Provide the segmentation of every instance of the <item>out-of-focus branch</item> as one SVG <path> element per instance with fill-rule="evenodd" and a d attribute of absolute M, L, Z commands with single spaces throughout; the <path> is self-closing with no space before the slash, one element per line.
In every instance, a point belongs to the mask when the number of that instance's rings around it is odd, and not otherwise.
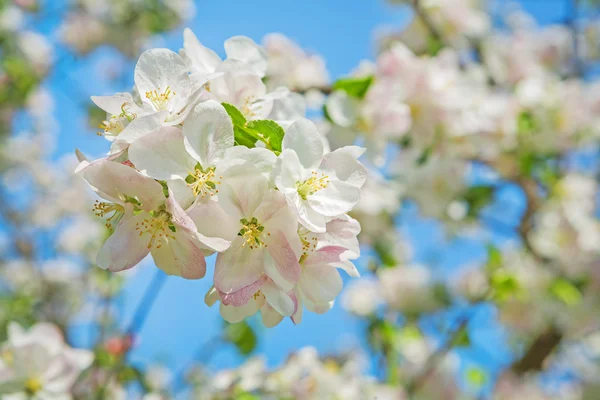
<path fill-rule="evenodd" d="M 412 0 L 412 5 L 415 13 L 417 17 L 421 20 L 432 36 L 432 37 L 445 46 L 448 46 L 447 42 L 442 34 L 437 28 L 434 23 L 429 16 L 429 14 L 421 7 L 420 0 Z"/>
<path fill-rule="evenodd" d="M 517 362 L 513 364 L 511 368 L 513 372 L 520 375 L 532 371 L 539 371 L 543 369 L 544 362 L 560 343 L 564 335 L 559 330 L 552 326 L 551 326 L 547 329 L 534 340 L 528 349 L 524 354 Z"/>

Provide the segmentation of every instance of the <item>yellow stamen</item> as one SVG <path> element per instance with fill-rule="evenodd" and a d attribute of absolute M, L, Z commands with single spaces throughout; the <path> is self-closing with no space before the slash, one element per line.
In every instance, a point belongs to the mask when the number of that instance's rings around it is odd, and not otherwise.
<path fill-rule="evenodd" d="M 313 171 L 311 177 L 302 183 L 298 182 L 297 185 L 297 190 L 302 199 L 306 200 L 308 195 L 312 195 L 318 191 L 327 187 L 330 181 L 328 176 L 323 174 L 319 177 L 318 173 Z"/>
<path fill-rule="evenodd" d="M 156 89 L 158 90 L 150 91 L 146 92 L 145 96 L 149 100 L 153 107 L 156 111 L 163 110 L 168 110 L 170 103 L 171 99 L 176 95 L 176 92 L 172 91 L 169 86 L 162 93 L 160 88 Z"/>
<path fill-rule="evenodd" d="M 114 225 L 118 224 L 124 214 L 124 207 L 119 204 L 107 202 L 101 202 L 96 200 L 94 204 L 93 210 L 96 216 L 106 218 L 106 223 L 105 225 L 107 228 L 112 230 Z"/>
<path fill-rule="evenodd" d="M 43 386 L 42 382 L 37 378 L 29 378 L 25 381 L 24 385 L 24 389 L 26 393 L 30 395 L 34 395 L 38 393 L 38 392 L 42 390 Z"/>
<path fill-rule="evenodd" d="M 190 174 L 191 178 L 188 176 L 188 185 L 192 190 L 196 196 L 200 195 L 201 197 L 205 197 L 206 195 L 213 196 L 219 193 L 217 187 L 221 182 L 216 179 L 214 172 L 214 166 L 205 170 L 197 168 Z M 223 179 L 220 176 L 219 179 Z"/>
<path fill-rule="evenodd" d="M 154 247 L 155 249 L 161 248 L 165 241 L 169 239 L 176 240 L 171 229 L 171 214 L 165 211 L 159 211 L 156 215 L 149 218 L 145 218 L 142 222 L 136 223 L 136 229 L 139 233 L 139 237 L 149 233 L 151 236 L 147 248 L 150 249 Z"/>
<path fill-rule="evenodd" d="M 264 233 L 265 235 L 270 236 L 270 232 L 264 232 L 264 226 L 260 225 L 257 219 L 253 217 L 249 222 L 246 218 L 240 220 L 243 228 L 239 231 L 238 236 L 242 236 L 245 240 L 242 245 L 242 247 L 249 245 L 250 249 L 258 248 L 263 247 L 269 247 L 264 242 L 261 237 Z"/>

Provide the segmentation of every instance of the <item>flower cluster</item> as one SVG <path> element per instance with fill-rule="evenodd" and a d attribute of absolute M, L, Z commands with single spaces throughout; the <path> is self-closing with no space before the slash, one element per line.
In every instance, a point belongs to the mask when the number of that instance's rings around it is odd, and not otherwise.
<path fill-rule="evenodd" d="M 182 56 L 167 49 L 152 49 L 142 54 L 135 69 L 135 93 L 93 97 L 93 101 L 109 114 L 100 133 L 112 143 L 108 156 L 94 161 L 83 159 L 77 170 L 101 198 L 94 205 L 95 214 L 104 218 L 111 234 L 98 254 L 97 265 L 111 271 L 122 271 L 133 267 L 150 253 L 158 267 L 168 274 L 191 279 L 202 279 L 206 273 L 206 256 L 217 252 L 213 287 L 205 297 L 208 305 L 221 301 L 220 312 L 227 321 L 238 322 L 260 310 L 265 326 L 275 326 L 286 316 L 299 323 L 304 308 L 319 313 L 327 311 L 342 288 L 342 281 L 337 269 L 342 269 L 356 277 L 358 273 L 350 260 L 359 256 L 358 240 L 360 225 L 346 214 L 357 204 L 367 173 L 358 159 L 364 150 L 350 145 L 330 152 L 328 143 L 310 120 L 299 118 L 296 105 L 303 100 L 282 87 L 269 92 L 262 81 L 268 64 L 265 51 L 247 37 L 233 37 L 225 42 L 226 60 L 202 45 L 190 30 L 185 30 Z"/>
<path fill-rule="evenodd" d="M 16 323 L 10 323 L 8 330 L 8 340 L 0 347 L 0 393 L 3 399 L 43 399 L 66 398 L 82 371 L 88 368 L 93 360 L 93 353 L 87 350 L 71 348 L 65 343 L 61 332 L 53 325 L 49 323 L 39 323 L 26 330 Z"/>

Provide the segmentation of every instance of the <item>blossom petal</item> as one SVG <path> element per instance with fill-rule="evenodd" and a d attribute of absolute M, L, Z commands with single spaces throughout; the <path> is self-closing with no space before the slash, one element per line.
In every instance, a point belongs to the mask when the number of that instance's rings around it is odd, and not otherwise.
<path fill-rule="evenodd" d="M 191 156 L 195 158 L 205 168 L 213 166 L 222 158 L 226 149 L 234 146 L 234 137 L 232 121 L 223 106 L 214 100 L 208 100 L 197 105 L 189 115 L 185 122 L 183 130 L 183 134 L 185 138 L 185 147 Z"/>
<path fill-rule="evenodd" d="M 298 262 L 298 258 L 292 246 L 282 231 L 273 231 L 266 241 L 268 245 L 267 249 L 270 255 L 273 259 L 277 268 L 278 273 L 287 281 L 293 283 L 297 283 L 300 278 L 301 268 Z"/>
<path fill-rule="evenodd" d="M 252 217 L 257 207 L 261 204 L 266 193 L 268 193 L 268 181 L 260 171 L 249 163 L 247 163 L 230 167 L 223 176 L 221 188 L 219 194 L 219 201 L 224 210 L 235 218 L 248 217 Z"/>
<path fill-rule="evenodd" d="M 89 164 L 83 172 L 84 179 L 95 189 L 111 197 L 111 199 L 122 199 L 123 195 L 139 199 L 140 207 L 147 211 L 155 210 L 164 200 L 164 196 L 162 186 L 156 181 L 141 174 L 133 168 L 117 162 L 103 160 L 99 160 Z"/>
<path fill-rule="evenodd" d="M 236 323 L 240 322 L 246 318 L 255 314 L 259 309 L 259 303 L 255 301 L 250 301 L 245 304 L 240 306 L 229 306 L 222 303 L 220 306 L 220 313 L 223 318 L 230 323 Z"/>
<path fill-rule="evenodd" d="M 285 149 L 293 149 L 297 154 L 301 164 L 308 169 L 316 169 L 321 162 L 324 155 L 324 151 L 323 139 L 316 126 L 312 121 L 303 118 L 293 122 L 287 130 L 283 140 L 282 147 Z"/>
<path fill-rule="evenodd" d="M 357 146 L 345 146 L 325 155 L 321 164 L 318 170 L 325 172 L 325 174 L 334 175 L 340 180 L 356 187 L 361 188 L 364 184 L 367 178 L 367 170 L 357 159 L 364 153 L 365 149 Z"/>
<path fill-rule="evenodd" d="M 214 284 L 218 291 L 225 294 L 231 294 L 254 284 L 261 279 L 264 274 L 264 251 L 261 247 L 252 249 L 248 246 L 241 247 L 245 242 L 242 237 L 236 237 L 233 241 L 230 248 L 226 251 L 218 254 L 215 267 L 214 278 Z M 247 294 L 249 299 L 258 288 L 254 292 Z"/>
<path fill-rule="evenodd" d="M 207 75 L 213 73 L 221 62 L 221 58 L 212 50 L 202 45 L 201 43 L 191 29 L 186 28 L 183 33 L 183 39 L 184 55 L 190 61 L 193 66 L 194 72 L 196 72 Z"/>
<path fill-rule="evenodd" d="M 330 116 L 334 123 L 342 127 L 347 128 L 354 126 L 357 122 L 359 110 L 359 102 L 355 99 L 351 97 L 344 91 L 339 90 L 334 92 L 328 97 L 326 105 L 328 115 Z"/>
<path fill-rule="evenodd" d="M 145 93 L 156 90 L 160 92 L 169 88 L 176 93 L 173 97 L 187 98 L 192 90 L 187 66 L 181 57 L 176 53 L 170 50 L 158 48 L 145 51 L 139 58 L 135 68 L 134 78 L 135 84 L 142 98 L 144 98 Z"/>
<path fill-rule="evenodd" d="M 157 129 L 150 133 L 134 141 L 129 147 L 128 155 L 131 161 L 137 169 L 149 176 L 161 180 L 175 179 L 177 178 L 184 179 L 195 170 L 196 160 L 189 155 L 184 144 L 184 139 L 182 131 L 178 128 L 165 126 Z"/>
<path fill-rule="evenodd" d="M 187 279 L 199 279 L 205 276 L 206 270 L 206 263 L 202 249 L 202 244 L 199 239 L 196 232 L 188 230 L 185 226 L 176 225 L 176 231 L 168 234 L 169 236 L 159 241 L 159 245 L 153 247 L 151 250 L 156 266 L 163 270 L 166 274 L 180 276 Z"/>
<path fill-rule="evenodd" d="M 326 265 L 317 265 L 313 266 L 308 266 L 303 269 L 301 278 L 298 285 L 304 296 L 313 303 L 325 303 L 334 300 L 341 291 L 343 284 L 339 273 L 336 269 Z"/>
<path fill-rule="evenodd" d="M 231 241 L 235 238 L 240 229 L 240 225 L 239 220 L 232 219 L 223 209 L 217 200 L 212 197 L 203 199 L 197 198 L 195 203 L 186 211 L 197 227 L 198 232 L 205 236 L 221 238 Z"/>
<path fill-rule="evenodd" d="M 352 209 L 360 199 L 360 189 L 343 182 L 334 180 L 330 182 L 326 188 L 318 191 L 312 195 L 308 196 L 307 201 L 311 208 L 320 214 L 327 216 L 335 216 L 343 214 L 352 210 Z"/>
<path fill-rule="evenodd" d="M 290 316 L 294 313 L 295 309 L 294 301 L 290 297 L 289 295 L 280 288 L 275 285 L 272 281 L 267 281 L 260 289 L 264 295 L 268 303 L 279 313 L 284 316 Z"/>
<path fill-rule="evenodd" d="M 284 316 L 275 310 L 270 304 L 266 303 L 261 309 L 262 322 L 265 327 L 271 328 L 279 324 L 283 320 Z"/>
<path fill-rule="evenodd" d="M 234 36 L 225 41 L 224 46 L 228 59 L 234 59 L 239 60 L 249 65 L 261 78 L 265 76 L 267 68 L 268 57 L 266 52 L 262 47 L 258 45 L 251 39 L 245 36 Z"/>
<path fill-rule="evenodd" d="M 149 252 L 148 244 L 150 239 L 145 235 L 141 235 L 136 229 L 149 215 L 143 212 L 137 215 L 134 215 L 119 224 L 112 235 L 108 238 L 98 253 L 96 262 L 99 267 L 105 269 L 115 272 L 125 270 L 131 268 L 139 263 Z"/>

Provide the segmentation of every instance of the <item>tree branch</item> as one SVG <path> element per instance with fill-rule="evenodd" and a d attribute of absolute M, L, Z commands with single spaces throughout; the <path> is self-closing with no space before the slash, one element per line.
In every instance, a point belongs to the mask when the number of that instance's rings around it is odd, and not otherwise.
<path fill-rule="evenodd" d="M 515 373 L 521 375 L 531 371 L 539 371 L 543 369 L 544 362 L 547 358 L 556 348 L 560 343 L 564 335 L 556 328 L 551 326 L 534 340 L 528 349 L 520 359 L 512 365 L 511 370 Z"/>

